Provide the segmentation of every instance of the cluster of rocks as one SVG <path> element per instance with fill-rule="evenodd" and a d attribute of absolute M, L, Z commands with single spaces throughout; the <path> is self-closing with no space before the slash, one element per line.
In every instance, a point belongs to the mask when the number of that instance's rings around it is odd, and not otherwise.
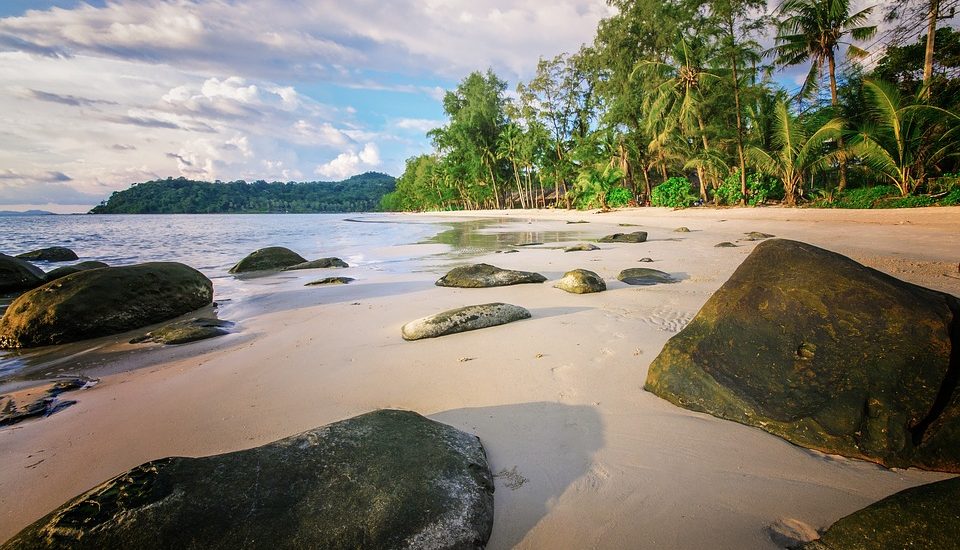
<path fill-rule="evenodd" d="M 229 273 L 234 274 L 269 271 L 285 271 L 326 268 L 344 268 L 349 267 L 347 263 L 336 257 L 323 258 L 309 261 L 290 249 L 283 247 L 267 247 L 253 252 L 244 258 L 230 269 Z"/>

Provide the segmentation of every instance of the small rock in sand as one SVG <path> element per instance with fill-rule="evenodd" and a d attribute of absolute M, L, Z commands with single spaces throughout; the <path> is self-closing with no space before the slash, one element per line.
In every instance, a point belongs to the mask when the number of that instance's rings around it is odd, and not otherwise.
<path fill-rule="evenodd" d="M 348 264 L 339 258 L 335 257 L 329 257 L 300 263 L 284 268 L 284 271 L 310 269 L 333 268 L 344 268 L 349 267 Z"/>
<path fill-rule="evenodd" d="M 683 233 L 689 233 L 690 231 L 690 229 L 684 226 L 683 226 L 675 229 L 674 232 Z"/>
<path fill-rule="evenodd" d="M 409 322 L 402 327 L 402 335 L 405 340 L 414 340 L 430 338 L 496 326 L 531 317 L 530 312 L 524 308 L 510 304 L 500 303 L 489 303 L 480 305 L 472 305 L 447 311 Z"/>
<path fill-rule="evenodd" d="M 564 247 L 564 252 L 586 251 L 590 251 L 599 250 L 600 248 L 590 243 L 583 243 L 565 248 Z"/>
<path fill-rule="evenodd" d="M 575 269 L 564 274 L 562 278 L 553 287 L 572 293 L 581 294 L 600 292 L 606 290 L 606 285 L 603 279 L 596 273 L 588 270 L 580 269 Z"/>
<path fill-rule="evenodd" d="M 340 285 L 347 284 L 355 280 L 355 279 L 348 277 L 328 277 L 307 283 L 303 286 L 311 286 L 334 285 Z"/>
<path fill-rule="evenodd" d="M 737 245 L 733 243 L 728 241 L 723 241 L 713 246 L 719 248 L 724 248 L 737 247 Z"/>
<path fill-rule="evenodd" d="M 598 242 L 605 243 L 644 243 L 647 239 L 648 233 L 644 231 L 637 231 L 639 232 L 627 233 L 618 233 L 606 236 L 598 240 Z"/>
<path fill-rule="evenodd" d="M 629 268 L 620 272 L 617 278 L 621 281 L 631 285 L 647 286 L 659 284 L 674 283 L 678 281 L 667 273 L 657 270 L 646 268 Z"/>
<path fill-rule="evenodd" d="M 436 286 L 466 288 L 482 288 L 546 282 L 546 278 L 542 275 L 537 273 L 504 269 L 491 265 L 482 263 L 455 268 L 435 282 Z"/>

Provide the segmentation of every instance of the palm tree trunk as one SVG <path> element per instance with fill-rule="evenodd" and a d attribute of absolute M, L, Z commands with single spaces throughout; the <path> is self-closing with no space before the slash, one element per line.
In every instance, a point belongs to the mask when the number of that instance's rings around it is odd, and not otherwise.
<path fill-rule="evenodd" d="M 928 100 L 931 98 L 930 84 L 932 77 L 936 24 L 939 13 L 939 0 L 930 0 L 930 5 L 928 13 L 928 29 L 924 64 L 923 83 L 925 87 L 923 93 L 923 97 Z"/>
<path fill-rule="evenodd" d="M 829 73 L 832 105 L 835 111 L 839 107 L 836 79 L 835 73 L 836 67 L 835 59 L 831 50 L 828 57 L 829 67 Z M 845 156 L 843 152 L 845 147 L 842 133 L 838 137 L 838 146 L 841 154 L 840 155 L 838 191 L 844 191 L 847 181 L 847 166 Z M 834 112 L 834 116 L 838 116 L 838 113 Z"/>
<path fill-rule="evenodd" d="M 526 209 L 526 203 L 523 185 L 522 185 L 517 164 L 514 160 L 512 163 L 514 170 L 517 188 L 519 198 L 520 202 L 522 208 Z"/>
<path fill-rule="evenodd" d="M 493 171 L 492 166 L 488 163 L 487 165 L 490 178 L 494 193 L 494 204 L 495 208 L 499 210 L 501 207 L 500 205 L 499 192 L 495 177 Z"/>
<path fill-rule="evenodd" d="M 732 50 L 735 45 L 735 38 L 734 19 L 731 15 L 728 21 L 728 29 L 730 34 L 732 59 L 732 73 L 734 88 L 734 94 L 736 114 L 737 130 L 737 148 L 740 172 L 741 188 L 741 205 L 746 205 L 747 198 L 746 175 L 745 157 L 743 143 L 743 126 L 740 102 L 736 52 Z"/>
<path fill-rule="evenodd" d="M 705 153 L 709 153 L 710 149 L 709 148 L 708 140 L 706 134 L 705 124 L 703 120 L 702 116 L 699 112 L 697 115 L 698 124 L 701 135 L 702 142 Z M 707 199 L 706 192 L 703 181 L 701 181 L 701 197 L 705 203 Z M 703 170 L 704 174 L 707 172 Z"/>

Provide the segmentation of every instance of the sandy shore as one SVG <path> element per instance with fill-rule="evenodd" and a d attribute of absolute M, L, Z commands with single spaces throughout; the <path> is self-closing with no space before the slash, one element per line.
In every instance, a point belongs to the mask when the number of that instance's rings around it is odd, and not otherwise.
<path fill-rule="evenodd" d="M 872 464 L 807 451 L 759 430 L 680 409 L 642 390 L 647 368 L 667 340 L 684 326 L 757 244 L 744 241 L 736 248 L 714 248 L 720 241 L 735 241 L 752 230 L 820 245 L 909 281 L 960 296 L 960 208 L 883 211 L 837 211 L 764 208 L 677 211 L 641 209 L 604 213 L 549 211 L 451 213 L 450 218 L 502 218 L 485 233 L 523 233 L 522 240 L 570 232 L 570 244 L 620 231 L 647 230 L 648 243 L 605 245 L 595 252 L 563 253 L 559 242 L 470 258 L 508 268 L 538 271 L 552 281 L 574 267 L 595 270 L 608 281 L 608 292 L 573 296 L 545 284 L 486 289 L 435 288 L 434 279 L 464 260 L 442 254 L 448 247 L 434 244 L 399 247 L 378 253 L 421 256 L 408 272 L 350 267 L 335 274 L 357 278 L 347 286 L 303 288 L 304 283 L 329 273 L 313 271 L 248 280 L 257 297 L 250 302 L 239 334 L 177 350 L 167 361 L 142 366 L 126 355 L 126 370 L 102 376 L 99 385 L 69 395 L 79 403 L 52 416 L 0 430 L 0 541 L 78 493 L 143 461 L 174 455 L 199 456 L 252 447 L 377 408 L 407 408 L 480 436 L 497 477 L 495 525 L 489 548 L 776 548 L 785 538 L 774 533 L 812 533 L 849 513 L 904 488 L 950 476 L 914 470 L 887 470 Z M 497 301 L 528 307 L 534 318 L 504 326 L 431 340 L 404 342 L 399 327 L 410 320 L 454 307 Z M 682 279 L 680 284 L 632 288 L 614 279 L 626 267 L 654 267 Z M 396 215 L 396 220 L 432 220 L 437 215 Z M 691 233 L 673 233 L 677 226 L 687 226 Z"/>

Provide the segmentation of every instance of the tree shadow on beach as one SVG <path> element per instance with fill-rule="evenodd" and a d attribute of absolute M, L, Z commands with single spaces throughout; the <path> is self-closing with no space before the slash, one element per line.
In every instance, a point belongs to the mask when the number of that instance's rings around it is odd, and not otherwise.
<path fill-rule="evenodd" d="M 558 498 L 575 482 L 589 472 L 595 454 L 604 444 L 604 430 L 601 418 L 593 407 L 546 402 L 532 402 L 512 405 L 456 409 L 430 415 L 431 419 L 451 425 L 478 436 L 486 450 L 490 467 L 495 476 L 495 522 L 488 549 L 513 548 L 544 518 Z"/>

